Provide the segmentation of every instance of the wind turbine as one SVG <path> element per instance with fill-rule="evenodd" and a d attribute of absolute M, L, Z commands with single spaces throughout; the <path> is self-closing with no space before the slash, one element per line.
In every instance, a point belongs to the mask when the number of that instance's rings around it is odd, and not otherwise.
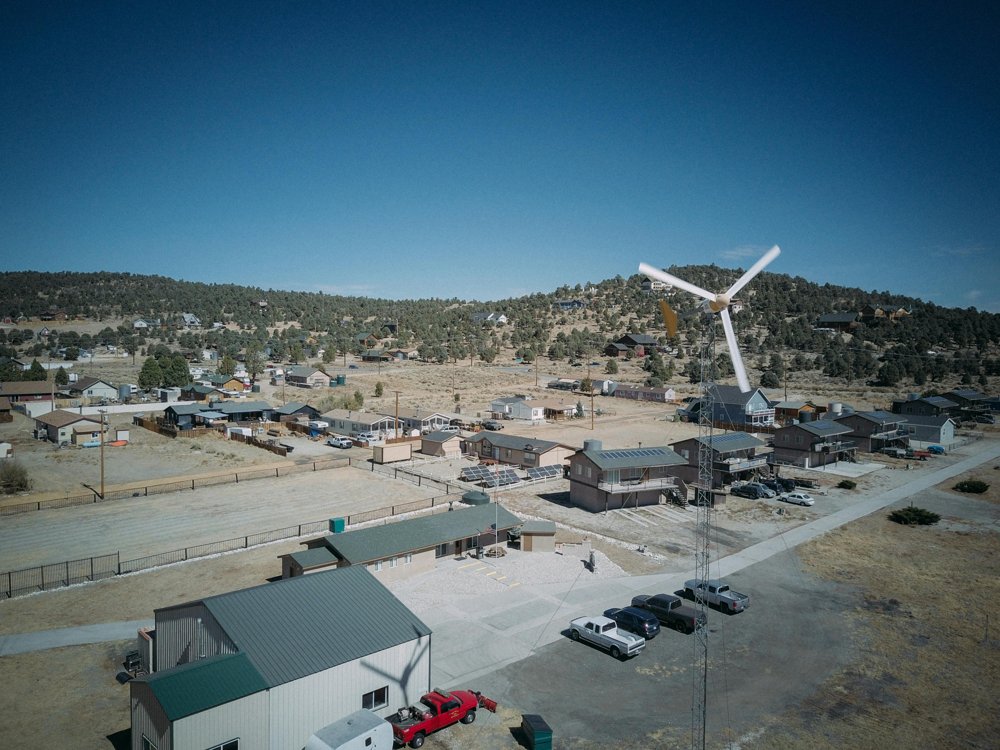
<path fill-rule="evenodd" d="M 704 306 L 708 311 L 720 314 L 732 362 L 740 390 L 746 394 L 751 388 L 738 346 L 728 308 L 734 296 L 780 254 L 780 249 L 776 244 L 740 277 L 727 291 L 720 293 L 712 293 L 645 263 L 640 263 L 638 272 L 684 290 L 705 300 Z"/>

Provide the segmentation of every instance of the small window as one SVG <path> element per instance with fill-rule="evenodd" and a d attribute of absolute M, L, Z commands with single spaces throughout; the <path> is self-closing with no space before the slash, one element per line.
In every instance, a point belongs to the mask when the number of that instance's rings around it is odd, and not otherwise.
<path fill-rule="evenodd" d="M 376 690 L 364 694 L 362 698 L 362 708 L 370 710 L 381 708 L 386 706 L 388 702 L 388 687 L 384 686 Z"/>
<path fill-rule="evenodd" d="M 583 468 L 582 464 L 576 464 L 575 466 L 576 472 L 578 475 L 583 473 Z"/>
<path fill-rule="evenodd" d="M 382 560 L 379 560 L 374 563 L 374 568 L 376 572 L 380 572 L 382 569 Z"/>
<path fill-rule="evenodd" d="M 144 735 L 142 735 L 142 750 L 157 750 L 157 746 Z"/>
<path fill-rule="evenodd" d="M 397 565 L 397 557 L 392 557 L 390 560 L 390 568 L 395 568 Z"/>
<path fill-rule="evenodd" d="M 406 553 L 405 557 L 404 558 L 404 564 L 408 565 L 412 563 L 412 553 Z"/>

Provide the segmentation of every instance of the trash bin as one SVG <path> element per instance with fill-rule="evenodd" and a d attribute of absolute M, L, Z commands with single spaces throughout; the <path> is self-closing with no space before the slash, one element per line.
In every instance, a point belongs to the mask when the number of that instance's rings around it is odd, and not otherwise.
<path fill-rule="evenodd" d="M 552 730 L 543 718 L 538 715 L 522 715 L 522 720 L 521 729 L 524 734 L 527 741 L 529 750 L 551 750 L 552 744 Z"/>
<path fill-rule="evenodd" d="M 480 546 L 476 548 L 476 558 L 479 559 L 483 559 L 484 555 L 484 548 Z"/>

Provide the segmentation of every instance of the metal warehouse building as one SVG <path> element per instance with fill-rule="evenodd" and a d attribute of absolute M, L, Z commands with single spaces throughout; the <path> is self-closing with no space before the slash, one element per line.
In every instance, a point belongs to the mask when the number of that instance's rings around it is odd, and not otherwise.
<path fill-rule="evenodd" d="M 385 717 L 400 706 L 409 705 L 430 689 L 430 629 L 363 567 L 357 566 L 295 578 L 156 610 L 155 673 L 131 681 L 132 750 L 207 750 L 273 750 L 303 747 L 313 732 L 363 707 Z"/>

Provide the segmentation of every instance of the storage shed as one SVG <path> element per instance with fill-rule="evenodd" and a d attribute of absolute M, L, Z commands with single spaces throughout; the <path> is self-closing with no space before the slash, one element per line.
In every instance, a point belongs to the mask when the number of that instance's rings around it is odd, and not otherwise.
<path fill-rule="evenodd" d="M 525 522 L 520 531 L 521 550 L 527 552 L 555 552 L 555 541 L 556 527 L 554 522 L 550 521 L 531 520 Z"/>
<path fill-rule="evenodd" d="M 156 672 L 131 680 L 131 750 L 198 750 L 237 747 L 241 750 L 302 748 L 313 732 L 363 707 L 385 717 L 430 689 L 431 630 L 361 565 L 273 583 L 156 610 L 155 653 Z"/>

